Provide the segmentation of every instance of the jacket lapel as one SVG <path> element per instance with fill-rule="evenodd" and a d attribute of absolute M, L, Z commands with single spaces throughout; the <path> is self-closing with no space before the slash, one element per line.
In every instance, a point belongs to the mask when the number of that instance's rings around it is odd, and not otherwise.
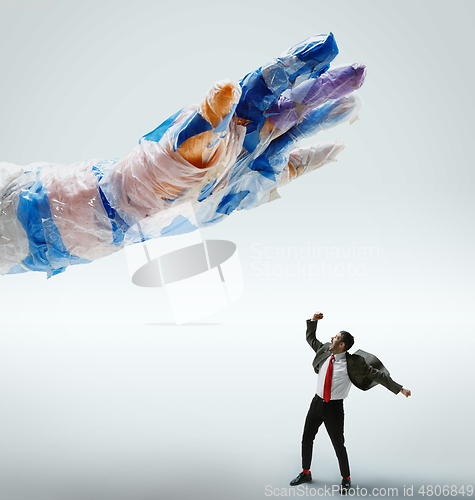
<path fill-rule="evenodd" d="M 319 371 L 319 367 L 331 354 L 332 353 L 328 350 L 331 344 L 328 342 L 324 344 L 323 344 L 317 352 L 315 356 L 312 364 L 315 372 L 318 373 Z"/>

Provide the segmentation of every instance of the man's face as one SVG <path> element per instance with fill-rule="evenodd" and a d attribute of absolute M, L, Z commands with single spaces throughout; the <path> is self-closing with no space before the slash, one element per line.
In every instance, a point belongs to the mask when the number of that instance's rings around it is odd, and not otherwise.
<path fill-rule="evenodd" d="M 331 338 L 331 342 L 330 351 L 334 354 L 340 353 L 344 351 L 344 347 L 345 345 L 342 339 L 342 335 L 343 334 L 339 333 L 338 334 Z"/>

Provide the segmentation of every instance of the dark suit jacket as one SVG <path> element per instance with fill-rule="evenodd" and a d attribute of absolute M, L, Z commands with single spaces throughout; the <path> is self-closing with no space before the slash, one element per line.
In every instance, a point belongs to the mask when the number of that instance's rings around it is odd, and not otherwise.
<path fill-rule="evenodd" d="M 366 390 L 378 384 L 382 385 L 397 395 L 403 387 L 392 379 L 388 371 L 379 360 L 376 356 L 359 349 L 355 354 L 350 354 L 346 351 L 347 368 L 350 381 L 357 387 L 362 390 Z M 319 367 L 332 353 L 329 351 L 330 343 L 322 343 L 316 337 L 317 321 L 307 320 L 306 340 L 316 353 L 313 363 L 314 370 L 318 374 Z"/>

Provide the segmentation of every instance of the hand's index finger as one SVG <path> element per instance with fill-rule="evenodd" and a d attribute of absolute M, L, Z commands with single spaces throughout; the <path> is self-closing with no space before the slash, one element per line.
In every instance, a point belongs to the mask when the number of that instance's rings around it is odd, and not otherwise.
<path fill-rule="evenodd" d="M 287 50 L 276 59 L 244 77 L 240 82 L 242 89 L 242 95 L 236 110 L 236 116 L 250 121 L 247 130 L 244 146 L 248 152 L 253 152 L 256 148 L 260 141 L 260 132 L 265 121 L 264 111 L 270 108 L 283 91 L 293 86 L 297 78 L 314 77 L 320 75 L 328 69 L 330 63 L 339 52 L 334 37 L 331 33 L 327 35 L 317 35 Z"/>
<path fill-rule="evenodd" d="M 273 94 L 277 96 L 287 89 L 292 87 L 298 78 L 309 77 L 315 78 L 327 70 L 331 61 L 338 55 L 338 48 L 336 42 L 332 33 L 325 35 L 316 35 L 288 49 L 273 61 L 261 67 L 261 69 L 264 81 Z"/>

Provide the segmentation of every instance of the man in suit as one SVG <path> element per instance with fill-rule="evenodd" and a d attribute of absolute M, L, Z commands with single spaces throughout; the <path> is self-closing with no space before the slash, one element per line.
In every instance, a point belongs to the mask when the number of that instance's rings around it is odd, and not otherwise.
<path fill-rule="evenodd" d="M 411 395 L 411 391 L 404 388 L 393 380 L 388 371 L 374 355 L 361 350 L 353 354 L 348 353 L 354 342 L 354 338 L 349 332 L 341 331 L 331 339 L 331 342 L 323 343 L 316 338 L 317 321 L 323 318 L 323 313 L 314 313 L 312 320 L 307 320 L 306 340 L 316 353 L 313 363 L 314 370 L 318 374 L 316 394 L 312 401 L 306 418 L 302 440 L 302 472 L 290 482 L 290 486 L 296 486 L 312 479 L 310 468 L 312 457 L 314 439 L 320 425 L 324 423 L 337 456 L 342 477 L 340 493 L 346 495 L 351 486 L 349 463 L 346 448 L 344 444 L 344 417 L 343 400 L 348 394 L 352 384 L 362 390 L 367 390 L 379 383 L 395 394 L 402 393 L 406 398 Z"/>

